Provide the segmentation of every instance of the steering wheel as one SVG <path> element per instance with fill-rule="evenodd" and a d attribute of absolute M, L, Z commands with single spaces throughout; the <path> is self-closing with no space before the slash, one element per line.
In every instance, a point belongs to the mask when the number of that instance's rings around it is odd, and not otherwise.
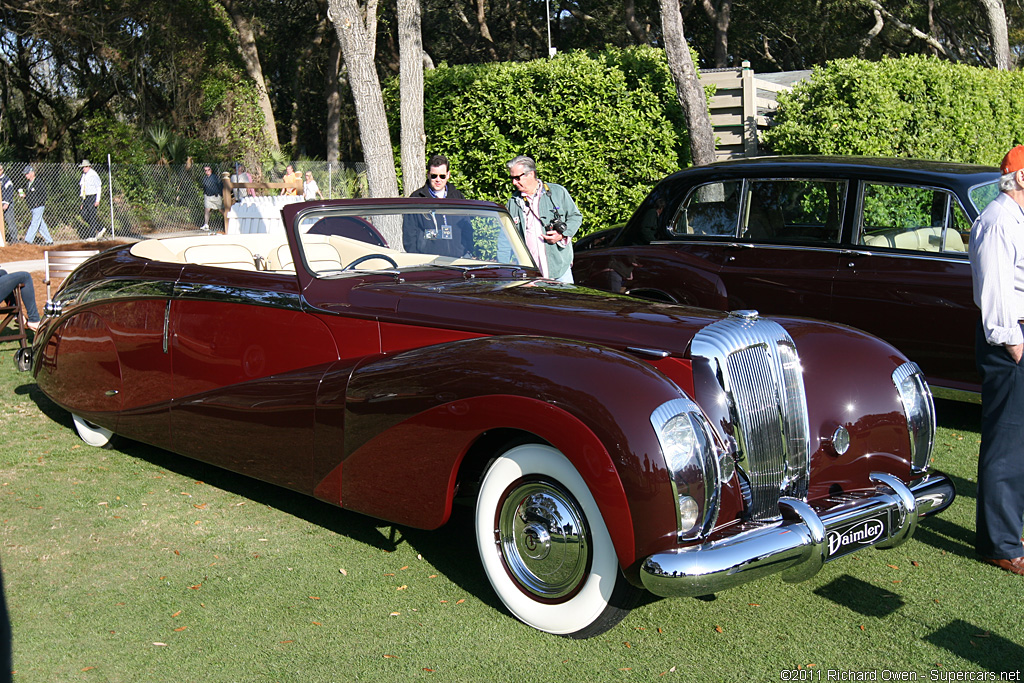
<path fill-rule="evenodd" d="M 398 268 L 398 264 L 389 256 L 382 254 L 368 254 L 355 259 L 342 268 L 342 272 L 344 272 L 352 269 L 356 266 L 367 261 L 377 259 L 384 260 L 390 263 L 393 268 Z"/>

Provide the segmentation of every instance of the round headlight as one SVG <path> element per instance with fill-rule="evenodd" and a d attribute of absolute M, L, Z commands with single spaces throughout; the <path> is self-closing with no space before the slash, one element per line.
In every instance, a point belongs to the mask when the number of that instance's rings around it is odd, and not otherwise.
<path fill-rule="evenodd" d="M 686 468 L 692 459 L 696 446 L 696 436 L 688 415 L 683 414 L 671 418 L 665 425 L 663 431 L 663 445 L 666 462 L 673 471 L 680 471 Z"/>

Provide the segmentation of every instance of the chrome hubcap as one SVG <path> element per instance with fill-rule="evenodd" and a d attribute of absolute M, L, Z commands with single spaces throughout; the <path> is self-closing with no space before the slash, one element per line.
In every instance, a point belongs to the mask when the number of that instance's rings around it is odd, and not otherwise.
<path fill-rule="evenodd" d="M 539 480 L 514 483 L 498 512 L 496 538 L 502 557 L 509 572 L 522 588 L 532 594 L 545 599 L 557 599 L 569 596 L 576 591 L 590 571 L 590 548 L 585 517 L 576 500 L 566 491 L 549 482 Z"/>

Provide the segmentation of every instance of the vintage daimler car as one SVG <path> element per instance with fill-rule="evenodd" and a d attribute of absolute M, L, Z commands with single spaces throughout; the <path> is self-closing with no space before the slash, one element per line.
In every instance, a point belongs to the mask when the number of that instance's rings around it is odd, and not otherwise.
<path fill-rule="evenodd" d="M 41 390 L 70 413 L 83 440 L 101 447 L 117 434 L 306 493 L 321 500 L 401 525 L 433 530 L 447 521 L 459 496 L 475 504 L 475 539 L 486 577 L 511 613 L 534 628 L 578 638 L 597 634 L 619 622 L 643 587 L 660 596 L 704 596 L 776 572 L 795 582 L 813 576 L 826 562 L 867 547 L 894 547 L 911 537 L 920 518 L 948 506 L 955 494 L 949 477 L 929 471 L 935 423 L 931 396 L 920 370 L 889 344 L 853 329 L 794 318 L 765 319 L 752 310 L 724 313 L 612 295 L 542 279 L 504 208 L 485 202 L 385 199 L 299 203 L 282 209 L 285 233 L 151 239 L 101 253 L 82 265 L 57 291 L 34 345 L 33 372 Z M 457 231 L 471 235 L 473 248 L 460 257 L 401 251 L 402 228 L 424 230 L 427 248 Z"/>
<path fill-rule="evenodd" d="M 577 283 L 656 300 L 687 303 L 725 311 L 751 308 L 767 315 L 792 314 L 838 322 L 860 328 L 887 340 L 921 366 L 936 396 L 971 401 L 979 401 L 980 381 L 974 367 L 974 332 L 979 313 L 973 302 L 967 247 L 971 223 L 998 192 L 999 170 L 991 167 L 912 160 L 821 156 L 817 157 L 771 157 L 719 162 L 678 172 L 659 183 L 624 228 L 589 236 L 578 244 L 574 272 Z"/>

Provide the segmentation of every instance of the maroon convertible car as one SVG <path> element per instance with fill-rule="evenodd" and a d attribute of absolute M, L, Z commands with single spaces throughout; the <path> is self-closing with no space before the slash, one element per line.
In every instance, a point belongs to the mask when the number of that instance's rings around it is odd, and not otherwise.
<path fill-rule="evenodd" d="M 750 310 L 722 313 L 680 305 L 652 303 L 542 279 L 504 209 L 491 203 L 393 199 L 291 204 L 283 210 L 284 233 L 153 239 L 99 253 L 70 276 L 51 302 L 33 349 L 32 369 L 41 391 L 70 413 L 83 440 L 104 447 L 116 435 L 145 442 L 401 525 L 433 530 L 447 522 L 457 497 L 474 502 L 476 543 L 485 574 L 509 612 L 536 629 L 576 637 L 594 636 L 619 622 L 644 588 L 660 596 L 704 596 L 778 571 L 791 582 L 810 578 L 827 562 L 866 547 L 893 547 L 909 539 L 921 517 L 944 509 L 956 495 L 948 477 L 929 470 L 935 422 L 931 394 L 919 368 L 887 343 L 856 330 L 794 318 L 767 319 Z M 401 251 L 402 231 L 423 230 L 426 254 Z M 473 247 L 457 258 L 440 242 L 456 234 Z"/>

